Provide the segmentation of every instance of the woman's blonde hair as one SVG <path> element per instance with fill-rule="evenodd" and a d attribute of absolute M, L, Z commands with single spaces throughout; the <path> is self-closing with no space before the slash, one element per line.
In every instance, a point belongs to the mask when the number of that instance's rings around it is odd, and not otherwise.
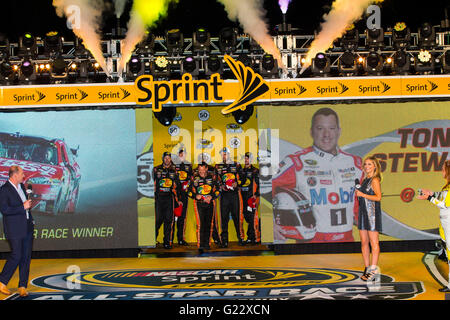
<path fill-rule="evenodd" d="M 446 160 L 444 163 L 444 170 L 445 174 L 444 178 L 446 179 L 446 184 L 443 188 L 443 189 L 447 188 L 450 184 L 450 160 Z"/>
<path fill-rule="evenodd" d="M 375 165 L 375 169 L 374 176 L 371 178 L 377 178 L 381 181 L 380 182 L 382 181 L 381 166 L 379 161 L 376 157 L 372 156 L 369 156 L 365 158 L 364 157 L 363 166 L 366 161 L 367 160 L 371 160 Z"/>

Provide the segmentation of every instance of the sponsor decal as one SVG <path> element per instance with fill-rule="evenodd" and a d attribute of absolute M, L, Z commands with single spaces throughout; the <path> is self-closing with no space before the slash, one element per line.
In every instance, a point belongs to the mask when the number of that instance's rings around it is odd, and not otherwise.
<path fill-rule="evenodd" d="M 180 128 L 176 125 L 171 125 L 168 129 L 168 133 L 172 136 L 178 136 L 180 132 Z"/>
<path fill-rule="evenodd" d="M 200 149 L 209 149 L 213 148 L 213 142 L 207 139 L 199 139 L 197 143 L 197 148 Z"/>
<path fill-rule="evenodd" d="M 317 161 L 315 160 L 310 159 L 306 159 L 305 162 L 306 163 L 311 166 L 313 166 L 317 165 Z"/>
<path fill-rule="evenodd" d="M 307 184 L 310 186 L 315 186 L 317 183 L 317 181 L 315 177 L 309 177 L 307 180 Z"/>
<path fill-rule="evenodd" d="M 204 110 L 199 111 L 198 116 L 199 120 L 204 121 L 205 121 L 209 120 L 210 116 L 210 114 L 208 110 L 202 109 Z"/>
<path fill-rule="evenodd" d="M 341 187 L 338 192 L 327 192 L 327 188 L 320 188 L 319 190 L 315 189 L 310 189 L 310 197 L 312 205 L 326 205 L 329 203 L 335 205 L 340 204 L 344 204 L 348 203 L 353 202 L 354 198 L 354 187 L 350 188 L 350 190 L 346 191 Z"/>
<path fill-rule="evenodd" d="M 321 179 L 320 182 L 320 184 L 326 185 L 330 185 L 332 184 L 332 180 L 326 179 Z"/>
<path fill-rule="evenodd" d="M 99 271 L 59 274 L 39 277 L 32 280 L 33 285 L 53 290 L 62 290 L 58 292 L 53 292 L 30 293 L 28 297 L 12 296 L 8 299 L 33 300 L 181 300 L 187 299 L 196 300 L 231 299 L 275 299 L 296 300 L 317 299 L 340 300 L 368 299 L 372 300 L 379 299 L 411 299 L 424 292 L 422 282 L 397 282 L 388 275 L 380 274 L 376 283 L 366 283 L 358 278 L 363 274 L 358 271 L 322 268 L 296 268 L 280 269 L 258 268 L 243 268 L 241 269 L 204 269 L 148 270 Z"/>
<path fill-rule="evenodd" d="M 137 168 L 138 172 L 137 177 L 137 185 L 138 183 L 137 189 L 140 195 L 147 197 L 154 197 L 154 183 L 152 175 L 151 168 L 153 168 L 154 159 L 153 158 L 153 152 L 148 152 L 140 155 L 137 160 Z M 157 171 L 157 176 L 160 177 L 161 173 Z"/>
<path fill-rule="evenodd" d="M 226 133 L 242 133 L 243 131 L 242 127 L 238 124 L 232 123 L 226 125 Z"/>
<path fill-rule="evenodd" d="M 239 138 L 238 137 L 234 137 L 230 139 L 229 144 L 230 147 L 235 149 L 239 148 L 239 147 L 241 144 L 241 142 Z"/>

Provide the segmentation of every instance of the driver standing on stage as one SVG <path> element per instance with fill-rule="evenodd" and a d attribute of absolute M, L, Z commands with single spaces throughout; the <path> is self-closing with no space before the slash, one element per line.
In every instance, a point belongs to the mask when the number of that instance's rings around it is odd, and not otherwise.
<path fill-rule="evenodd" d="M 293 190 L 302 194 L 311 204 L 316 222 L 316 234 L 309 242 L 349 242 L 354 241 L 352 231 L 358 208 L 355 198 L 355 179 L 362 179 L 362 162 L 360 157 L 342 151 L 338 146 L 338 141 L 341 134 L 341 130 L 337 113 L 329 108 L 320 108 L 312 117 L 310 133 L 313 139 L 313 146 L 307 148 L 293 154 L 288 155 L 280 164 L 280 170 L 273 180 L 273 197 L 283 188 Z M 279 240 L 285 240 L 287 236 L 281 226 L 274 224 L 274 239 Z"/>
<path fill-rule="evenodd" d="M 164 152 L 163 157 L 163 162 L 161 165 L 154 167 L 153 172 L 155 187 L 155 202 L 156 224 L 156 239 L 158 236 L 159 229 L 163 223 L 164 225 L 164 248 L 168 249 L 172 248 L 174 213 L 174 208 L 179 205 L 183 205 L 181 201 L 179 201 L 180 185 L 175 167 L 172 162 L 171 155 L 169 152 Z"/>
<path fill-rule="evenodd" d="M 231 160 L 228 148 L 223 148 L 221 151 L 223 162 L 216 164 L 215 169 L 218 182 L 220 186 L 220 206 L 221 228 L 221 246 L 224 248 L 228 247 L 228 226 L 230 214 L 235 226 L 239 245 L 244 245 L 243 239 L 244 235 L 243 226 L 242 197 L 239 188 L 239 184 L 241 172 L 241 165 L 238 163 Z"/>
<path fill-rule="evenodd" d="M 210 242 L 214 220 L 213 215 L 215 211 L 215 204 L 214 200 L 219 196 L 219 187 L 215 178 L 215 176 L 208 171 L 208 165 L 203 162 L 198 167 L 198 174 L 193 176 L 188 187 L 188 196 L 194 199 L 193 202 L 197 225 L 197 232 L 198 248 L 201 250 L 210 249 Z"/>
<path fill-rule="evenodd" d="M 185 157 L 185 151 L 182 147 L 178 153 L 179 163 L 175 163 L 175 168 L 177 173 L 180 184 L 180 190 L 179 199 L 183 204 L 181 216 L 177 219 L 176 223 L 177 227 L 177 236 L 178 244 L 185 246 L 189 244 L 185 240 L 185 233 L 186 217 L 188 202 L 188 197 L 187 192 L 189 183 L 193 174 L 192 168 L 191 164 L 186 162 Z"/>
<path fill-rule="evenodd" d="M 252 165 L 253 156 L 250 152 L 246 152 L 244 159 L 244 166 L 241 173 L 241 185 L 240 185 L 242 197 L 244 217 L 248 224 L 246 244 L 255 244 L 260 242 L 260 226 L 257 208 L 260 194 L 259 191 L 259 170 Z"/>

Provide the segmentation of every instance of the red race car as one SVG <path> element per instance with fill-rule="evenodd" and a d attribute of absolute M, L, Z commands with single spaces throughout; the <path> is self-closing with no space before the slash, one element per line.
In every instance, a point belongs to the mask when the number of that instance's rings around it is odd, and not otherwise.
<path fill-rule="evenodd" d="M 32 185 L 32 210 L 35 212 L 49 213 L 55 215 L 62 212 L 75 213 L 79 195 L 79 189 L 81 176 L 79 166 L 76 160 L 79 146 L 75 149 L 70 149 L 63 139 L 50 139 L 41 137 L 29 136 L 25 136 L 18 133 L 0 133 L 0 185 L 4 184 L 8 179 L 8 171 L 10 166 L 17 165 L 21 167 L 24 171 L 25 176 L 24 183 Z"/>

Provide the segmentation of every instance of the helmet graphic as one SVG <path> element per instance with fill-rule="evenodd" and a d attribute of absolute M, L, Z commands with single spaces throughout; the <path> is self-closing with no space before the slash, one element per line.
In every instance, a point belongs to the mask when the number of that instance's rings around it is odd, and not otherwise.
<path fill-rule="evenodd" d="M 316 221 L 312 211 L 312 208 L 308 199 L 304 195 L 297 191 L 283 188 L 280 188 L 273 199 L 273 206 L 275 221 L 284 231 L 286 237 L 298 240 L 310 240 L 315 236 L 316 230 Z"/>

